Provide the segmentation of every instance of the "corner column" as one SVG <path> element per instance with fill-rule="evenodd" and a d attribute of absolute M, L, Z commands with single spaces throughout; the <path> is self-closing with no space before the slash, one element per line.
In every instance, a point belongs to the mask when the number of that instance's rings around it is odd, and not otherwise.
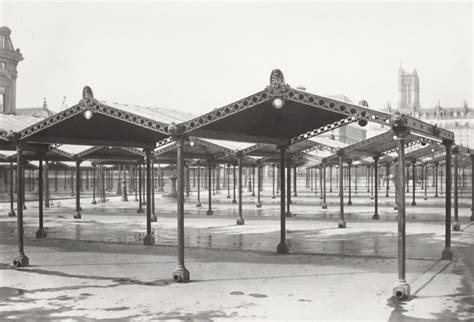
<path fill-rule="evenodd" d="M 446 162 L 446 178 L 445 182 L 446 186 L 445 203 L 445 248 L 443 249 L 441 259 L 444 260 L 453 260 L 453 255 L 451 249 L 451 183 L 451 167 L 452 151 L 453 141 L 449 140 L 443 140 L 443 145 L 445 146 Z"/>
<path fill-rule="evenodd" d="M 398 280 L 393 288 L 393 296 L 401 300 L 406 299 L 410 297 L 410 287 L 406 280 L 406 233 L 405 229 L 406 223 L 405 213 L 406 215 L 405 202 L 405 140 L 407 135 L 406 131 L 401 130 L 396 132 L 396 136 L 398 143 L 398 165 L 397 163 L 398 172 L 397 176 L 398 178 L 397 182 L 398 202 L 398 273 Z"/>
<path fill-rule="evenodd" d="M 177 147 L 178 188 L 177 212 L 178 214 L 177 218 L 178 234 L 178 264 L 177 268 L 173 271 L 172 275 L 175 282 L 185 283 L 190 281 L 190 275 L 189 271 L 185 268 L 185 260 L 184 245 L 185 241 L 184 234 L 184 183 L 184 175 L 185 177 L 184 168 L 184 160 L 183 151 L 184 139 L 181 135 L 175 139 Z"/>
<path fill-rule="evenodd" d="M 23 237 L 24 233 L 23 226 L 24 187 L 24 183 L 23 176 L 24 178 L 22 149 L 20 144 L 16 144 L 17 162 L 17 226 L 18 248 L 18 254 L 13 260 L 13 265 L 16 267 L 24 267 L 29 266 L 29 258 L 25 255 L 24 250 L 24 242 Z"/>

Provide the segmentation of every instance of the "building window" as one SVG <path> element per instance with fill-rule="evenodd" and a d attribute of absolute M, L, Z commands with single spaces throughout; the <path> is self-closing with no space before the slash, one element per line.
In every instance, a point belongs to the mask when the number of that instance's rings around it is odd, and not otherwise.
<path fill-rule="evenodd" d="M 5 48 L 5 36 L 1 35 L 0 36 L 0 48 Z"/>

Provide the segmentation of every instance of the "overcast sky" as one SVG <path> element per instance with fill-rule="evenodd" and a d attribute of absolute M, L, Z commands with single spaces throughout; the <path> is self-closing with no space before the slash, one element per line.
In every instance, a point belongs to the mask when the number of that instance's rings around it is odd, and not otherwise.
<path fill-rule="evenodd" d="M 59 109 L 64 95 L 71 106 L 79 101 L 83 85 L 90 85 L 97 99 L 133 104 L 159 106 L 199 113 L 221 106 L 263 89 L 268 83 L 271 70 L 277 68 L 282 70 L 288 83 L 293 86 L 303 85 L 314 94 L 344 94 L 356 102 L 366 98 L 371 108 L 381 108 L 388 101 L 397 106 L 397 78 L 400 62 L 408 72 L 416 68 L 420 76 L 421 107 L 433 107 L 439 100 L 443 106 L 460 106 L 465 99 L 472 105 L 473 85 L 472 77 L 473 41 L 472 6 L 471 2 L 443 3 L 384 2 L 380 3 L 268 2 L 254 3 L 244 2 L 224 3 L 200 2 L 189 3 L 141 2 L 92 2 L 82 3 L 52 2 L 4 2 L 0 2 L 0 25 L 11 27 L 13 44 L 20 49 L 25 59 L 18 66 L 17 108 L 40 106 L 45 96 L 51 109 Z"/>

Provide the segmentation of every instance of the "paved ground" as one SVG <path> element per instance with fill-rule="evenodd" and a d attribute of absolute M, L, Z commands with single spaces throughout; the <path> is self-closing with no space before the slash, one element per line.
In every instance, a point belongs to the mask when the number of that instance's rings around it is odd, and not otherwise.
<path fill-rule="evenodd" d="M 115 196 L 108 203 L 92 206 L 89 199 L 84 199 L 82 220 L 72 220 L 74 200 L 60 200 L 55 207 L 45 211 L 45 226 L 49 237 L 40 241 L 34 238 L 37 227 L 36 202 L 28 203 L 25 215 L 26 254 L 30 257 L 31 267 L 16 270 L 9 265 L 16 253 L 16 219 L 6 217 L 8 205 L 0 205 L 0 318 L 37 319 L 92 319 L 115 318 L 140 319 L 343 319 L 348 320 L 363 319 L 399 321 L 404 320 L 433 319 L 445 321 L 462 319 L 469 320 L 474 314 L 474 299 L 472 281 L 474 274 L 474 226 L 468 222 L 470 213 L 468 208 L 459 209 L 463 230 L 452 234 L 455 259 L 452 263 L 439 260 L 444 241 L 444 225 L 440 219 L 444 209 L 428 206 L 409 207 L 407 230 L 407 276 L 414 297 L 404 304 L 391 299 L 391 289 L 397 278 L 396 222 L 387 215 L 395 213 L 391 207 L 381 207 L 381 214 L 388 214 L 380 221 L 370 220 L 373 210 L 369 204 L 349 207 L 349 213 L 354 213 L 346 229 L 336 229 L 337 208 L 328 210 L 325 220 L 319 207 L 294 203 L 292 209 L 296 216 L 287 220 L 288 238 L 291 250 L 290 255 L 275 255 L 279 237 L 278 205 L 267 202 L 262 210 L 249 203 L 244 205 L 245 226 L 235 226 L 236 207 L 225 203 L 225 194 L 216 205 L 216 216 L 205 216 L 205 209 L 196 209 L 191 201 L 186 206 L 186 264 L 191 273 L 192 284 L 176 284 L 171 281 L 171 273 L 176 265 L 176 205 L 171 201 L 158 197 L 156 207 L 158 222 L 152 224 L 157 246 L 142 246 L 145 229 L 145 215 L 136 213 L 136 202 L 119 202 Z M 412 220 L 429 215 L 436 220 Z"/>

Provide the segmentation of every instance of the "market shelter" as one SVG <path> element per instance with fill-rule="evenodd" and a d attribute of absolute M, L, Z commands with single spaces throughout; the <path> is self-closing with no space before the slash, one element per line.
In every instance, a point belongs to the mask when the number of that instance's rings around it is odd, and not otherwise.
<path fill-rule="evenodd" d="M 151 210 L 151 174 L 151 165 L 152 152 L 158 142 L 169 140 L 168 123 L 184 121 L 190 116 L 186 113 L 171 113 L 167 109 L 148 108 L 123 104 L 101 102 L 94 98 L 91 88 L 86 86 L 83 90 L 83 95 L 78 104 L 27 127 L 21 131 L 8 133 L 6 137 L 10 144 L 14 145 L 17 151 L 17 175 L 18 189 L 20 193 L 24 189 L 22 180 L 23 152 L 25 146 L 34 144 L 47 145 L 68 144 L 98 146 L 123 147 L 131 147 L 143 149 L 146 158 L 147 188 L 147 207 L 146 212 L 147 222 L 150 222 Z M 14 266 L 28 266 L 29 260 L 24 252 L 23 241 L 23 192 L 18 194 L 17 202 L 18 246 L 18 255 L 14 260 Z M 153 236 L 148 233 L 144 240 L 152 243 Z"/>

